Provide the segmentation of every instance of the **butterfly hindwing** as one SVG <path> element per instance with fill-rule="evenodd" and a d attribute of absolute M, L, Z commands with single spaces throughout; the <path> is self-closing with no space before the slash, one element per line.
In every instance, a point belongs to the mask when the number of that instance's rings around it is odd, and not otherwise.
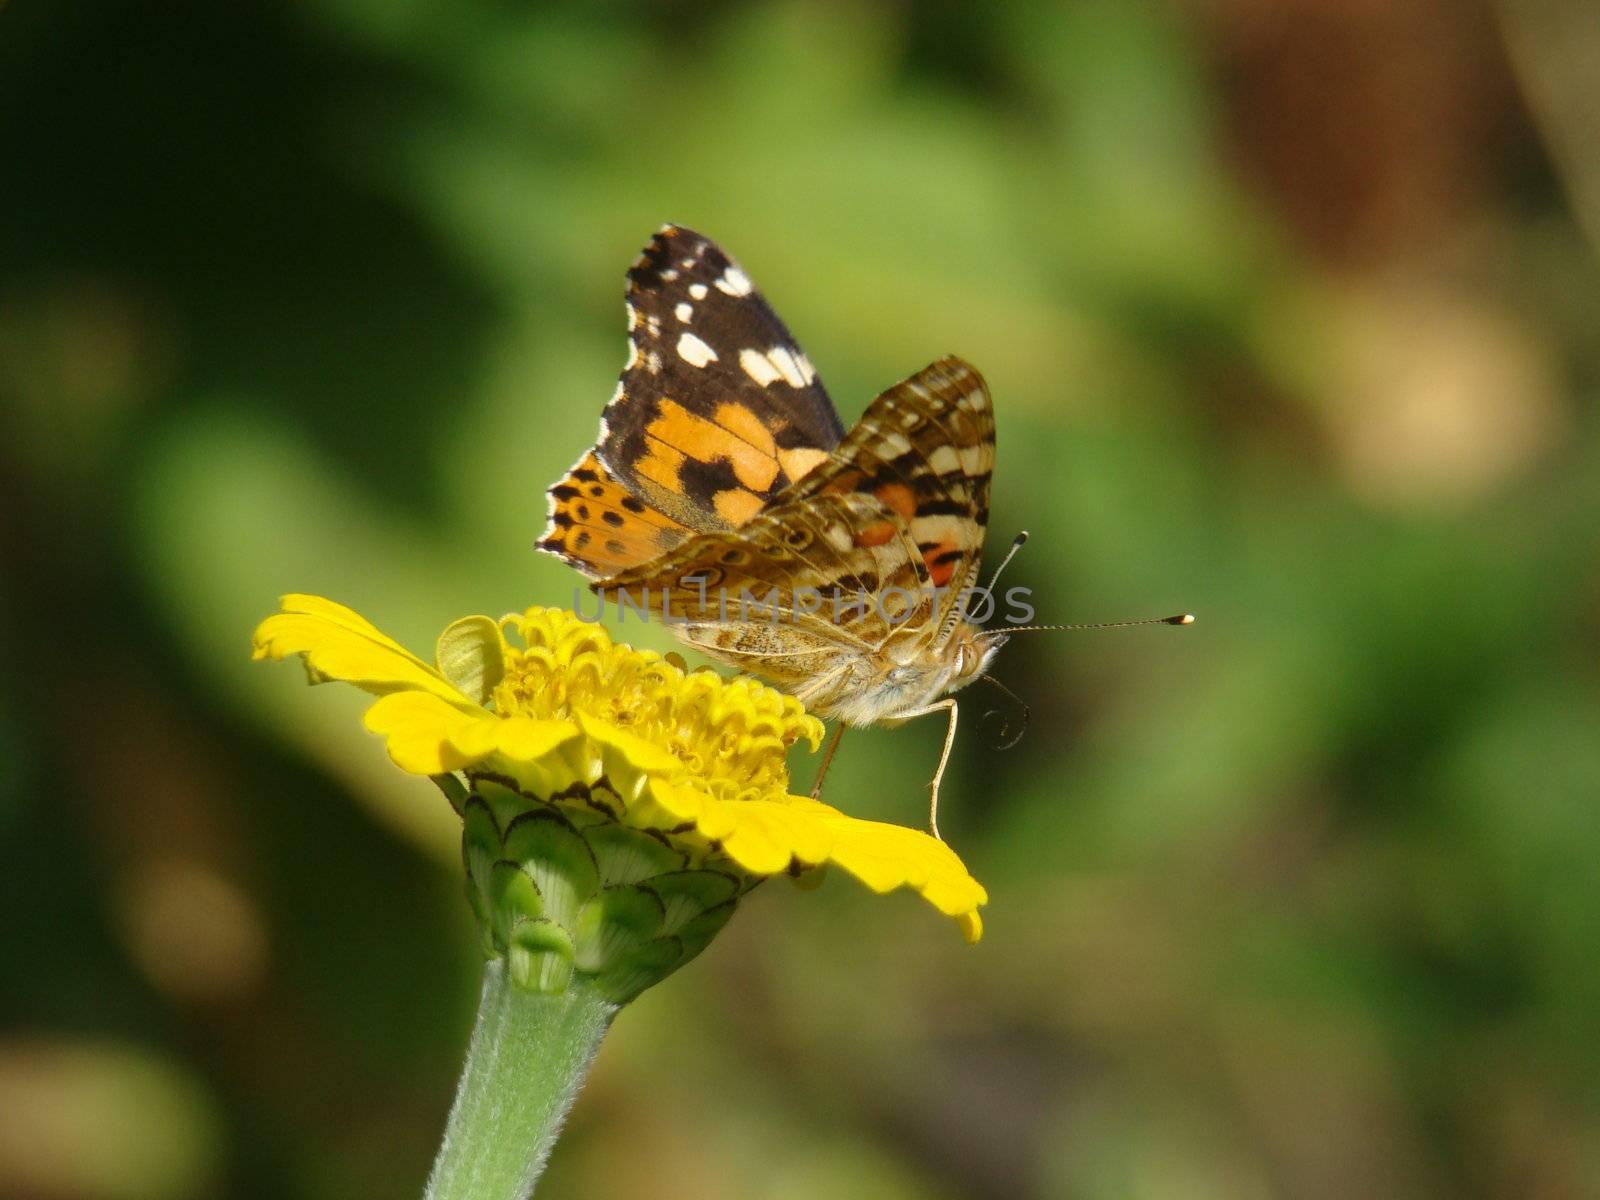
<path fill-rule="evenodd" d="M 639 499 L 608 472 L 592 449 L 561 479 L 547 490 L 549 509 L 547 528 L 537 547 L 558 556 L 593 581 L 656 558 L 683 541 L 691 531 Z"/>
<path fill-rule="evenodd" d="M 682 526 L 702 530 L 732 529 L 749 520 L 778 494 L 824 460 L 845 433 L 830 400 L 808 359 L 736 262 L 710 240 L 690 230 L 668 224 L 657 233 L 628 274 L 629 360 L 612 401 L 605 409 L 596 453 L 609 472 L 657 511 Z"/>
<path fill-rule="evenodd" d="M 871 496 L 827 495 L 768 509 L 737 530 L 695 535 L 658 559 L 620 573 L 595 585 L 603 595 L 629 594 L 636 604 L 647 595 L 654 610 L 664 597 L 673 618 L 711 624 L 744 625 L 774 619 L 831 645 L 865 649 L 879 645 L 893 628 L 908 618 L 925 583 L 925 568 L 907 534 L 886 538 L 862 535 L 896 523 L 894 514 Z M 886 590 L 904 593 L 904 599 L 887 609 L 878 602 Z"/>
<path fill-rule="evenodd" d="M 995 459 L 995 429 L 987 386 L 978 370 L 957 357 L 942 358 L 878 396 L 825 462 L 784 492 L 778 502 L 791 506 L 831 495 L 864 495 L 874 497 L 892 517 L 878 527 L 861 531 L 865 538 L 897 539 L 903 527 L 926 570 L 926 583 L 941 590 L 936 626 L 941 627 L 978 568 L 988 517 L 990 483 Z"/>

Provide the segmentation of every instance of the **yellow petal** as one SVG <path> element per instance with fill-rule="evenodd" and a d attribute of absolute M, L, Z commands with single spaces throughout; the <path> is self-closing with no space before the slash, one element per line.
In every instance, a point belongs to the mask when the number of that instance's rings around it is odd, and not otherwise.
<path fill-rule="evenodd" d="M 916 891 L 942 913 L 957 919 L 969 941 L 976 941 L 983 929 L 976 909 L 989 901 L 985 889 L 972 877 L 957 855 L 943 842 L 919 830 L 854 818 L 815 801 L 791 796 L 790 805 L 815 819 L 834 836 L 828 859 L 880 894 L 904 886 Z"/>
<path fill-rule="evenodd" d="M 547 755 L 566 742 L 579 736 L 581 731 L 575 722 L 560 720 L 538 720 L 521 716 L 496 720 L 499 753 L 517 762 L 532 762 Z"/>
<path fill-rule="evenodd" d="M 834 840 L 830 831 L 810 814 L 785 803 L 769 801 L 724 802 L 721 806 L 732 820 L 733 828 L 722 836 L 723 849 L 733 860 L 753 873 L 771 874 L 788 868 L 792 858 L 812 867 L 829 859 Z"/>
<path fill-rule="evenodd" d="M 713 802 L 706 794 L 693 788 L 680 786 L 652 777 L 647 790 L 647 796 L 668 818 L 659 823 L 659 828 L 671 828 L 686 822 L 698 822 L 706 806 Z M 649 814 L 642 805 L 637 815 L 648 818 Z M 630 818 L 635 813 L 630 809 Z"/>
<path fill-rule="evenodd" d="M 466 710 L 477 710 L 477 706 L 428 665 L 351 610 L 320 597 L 292 593 L 282 598 L 283 611 L 262 621 L 255 632 L 253 657 L 280 660 L 296 653 L 303 656 L 311 673 L 319 680 L 343 680 L 378 696 L 410 689 L 429 693 Z"/>
<path fill-rule="evenodd" d="M 637 771 L 669 777 L 683 773 L 683 764 L 670 752 L 607 721 L 579 711 L 576 715 L 585 735 L 602 746 L 613 751 Z"/>
<path fill-rule="evenodd" d="M 457 742 L 470 739 L 470 730 L 476 726 L 498 724 L 488 713 L 468 714 L 438 696 L 418 691 L 395 692 L 381 698 L 366 712 L 364 723 L 370 731 L 385 738 L 391 759 L 402 769 L 412 773 L 432 776 L 459 769 L 476 760 L 457 748 Z"/>
<path fill-rule="evenodd" d="M 989 897 L 948 845 L 921 831 L 851 817 L 827 805 L 807 799 L 725 801 L 703 796 L 698 812 L 692 812 L 688 796 L 695 794 L 691 787 L 653 788 L 651 793 L 671 812 L 693 822 L 701 836 L 721 844 L 723 853 L 753 875 L 771 875 L 788 869 L 794 860 L 809 868 L 833 862 L 879 894 L 905 887 L 915 891 L 942 913 L 955 919 L 969 943 L 981 938 L 982 922 L 976 911 Z"/>
<path fill-rule="evenodd" d="M 981 915 L 974 909 L 971 913 L 958 914 L 955 919 L 964 937 L 969 944 L 974 944 L 981 939 L 983 931 L 983 924 Z"/>

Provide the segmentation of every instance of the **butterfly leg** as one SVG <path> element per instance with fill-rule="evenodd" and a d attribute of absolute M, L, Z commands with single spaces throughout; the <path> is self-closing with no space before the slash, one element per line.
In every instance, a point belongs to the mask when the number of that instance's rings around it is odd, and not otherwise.
<path fill-rule="evenodd" d="M 946 735 L 939 762 L 930 784 L 930 831 L 935 838 L 942 841 L 937 824 L 937 813 L 940 784 L 952 750 L 957 729 L 958 705 L 954 699 L 947 699 L 930 707 L 934 709 L 948 707 L 949 717 Z"/>
<path fill-rule="evenodd" d="M 942 711 L 948 711 L 949 717 L 946 735 L 938 764 L 929 786 L 931 791 L 929 824 L 932 835 L 942 841 L 937 824 L 937 811 L 940 785 L 954 744 L 957 726 L 958 706 L 954 698 L 948 698 L 905 715 L 901 720 L 908 720 Z"/>
<path fill-rule="evenodd" d="M 810 793 L 811 799 L 818 800 L 825 776 L 840 742 L 845 728 L 845 724 L 841 721 L 836 726 L 825 748 L 823 758 L 818 770 Z"/>

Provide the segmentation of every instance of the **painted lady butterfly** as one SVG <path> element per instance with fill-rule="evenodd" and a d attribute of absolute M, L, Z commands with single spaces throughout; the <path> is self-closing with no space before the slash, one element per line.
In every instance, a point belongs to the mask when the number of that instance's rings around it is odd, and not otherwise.
<path fill-rule="evenodd" d="M 938 790 L 957 727 L 955 692 L 979 677 L 1010 632 L 986 630 L 967 618 L 963 592 L 974 585 L 988 516 L 995 433 L 989 393 L 978 370 L 956 357 L 942 358 L 878 396 L 847 434 L 812 365 L 737 263 L 699 233 L 669 225 L 660 229 L 628 274 L 629 360 L 602 418 L 599 440 L 549 492 L 549 524 L 538 546 L 582 571 L 602 597 L 630 597 L 661 614 L 679 638 L 706 654 L 772 681 L 820 716 L 839 721 L 818 775 L 818 788 L 845 725 L 894 724 L 941 711 L 949 713 L 945 743 L 932 784 L 935 834 Z"/>

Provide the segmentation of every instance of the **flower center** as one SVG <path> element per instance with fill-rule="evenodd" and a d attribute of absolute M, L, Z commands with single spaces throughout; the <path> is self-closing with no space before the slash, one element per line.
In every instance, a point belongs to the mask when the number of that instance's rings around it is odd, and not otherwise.
<path fill-rule="evenodd" d="M 558 610 L 545 609 L 512 620 L 527 648 L 507 647 L 504 675 L 491 696 L 497 713 L 545 719 L 569 719 L 581 714 L 610 723 L 669 752 L 684 765 L 687 777 L 723 799 L 736 799 L 787 791 L 786 750 L 801 737 L 819 741 L 822 727 L 795 701 L 749 679 L 724 680 L 711 671 L 685 672 L 656 654 L 613 643 L 604 631 Z"/>

